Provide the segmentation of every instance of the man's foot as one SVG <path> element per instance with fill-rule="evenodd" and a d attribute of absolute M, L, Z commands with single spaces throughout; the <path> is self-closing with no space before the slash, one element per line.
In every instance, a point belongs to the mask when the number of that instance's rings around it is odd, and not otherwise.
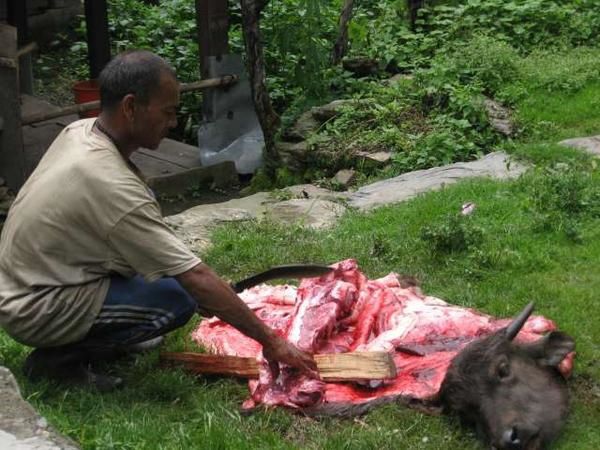
<path fill-rule="evenodd" d="M 38 381 L 42 379 L 47 379 L 62 384 L 77 386 L 94 388 L 101 392 L 107 392 L 122 387 L 124 381 L 119 377 L 96 373 L 92 371 L 88 364 L 86 365 L 67 354 L 58 354 L 52 349 L 36 349 L 29 354 L 24 363 L 23 370 L 26 377 L 31 381 Z"/>
<path fill-rule="evenodd" d="M 131 344 L 124 347 L 124 350 L 130 353 L 144 353 L 157 348 L 161 345 L 164 340 L 164 336 L 157 336 L 157 337 L 141 342 L 135 344 Z"/>

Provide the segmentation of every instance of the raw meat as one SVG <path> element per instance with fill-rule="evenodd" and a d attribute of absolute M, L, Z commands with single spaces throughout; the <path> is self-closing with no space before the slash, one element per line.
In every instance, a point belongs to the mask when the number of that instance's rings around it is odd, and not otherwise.
<path fill-rule="evenodd" d="M 284 367 L 275 380 L 262 359 L 259 344 L 218 319 L 203 320 L 191 336 L 194 340 L 216 354 L 257 357 L 261 364 L 260 379 L 249 381 L 250 397 L 244 402 L 243 408 L 248 409 L 263 405 L 308 409 L 316 407 L 335 410 L 336 405 L 361 404 L 399 397 L 425 401 L 435 399 L 450 362 L 463 347 L 476 338 L 488 335 L 508 325 L 510 319 L 499 320 L 471 309 L 451 305 L 440 299 L 423 295 L 418 287 L 402 287 L 397 275 L 393 273 L 376 280 L 370 280 L 359 271 L 356 261 L 349 259 L 333 265 L 335 271 L 322 277 L 302 280 L 299 287 L 261 285 L 245 291 L 239 295 L 265 323 L 303 350 L 312 353 L 332 353 L 352 351 L 392 351 L 399 375 L 393 380 L 353 383 L 325 383 Z M 522 342 L 534 341 L 557 327 L 552 321 L 540 316 L 531 316 L 517 337 Z M 559 367 L 566 376 L 572 369 L 572 354 Z"/>

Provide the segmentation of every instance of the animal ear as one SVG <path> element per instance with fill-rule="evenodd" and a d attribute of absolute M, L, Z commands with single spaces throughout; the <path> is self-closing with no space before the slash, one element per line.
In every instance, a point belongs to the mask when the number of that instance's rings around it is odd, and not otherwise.
<path fill-rule="evenodd" d="M 555 331 L 550 333 L 535 343 L 525 346 L 526 351 L 539 362 L 544 365 L 556 367 L 565 357 L 569 353 L 575 349 L 575 342 L 571 337 L 564 333 L 557 331 Z"/>

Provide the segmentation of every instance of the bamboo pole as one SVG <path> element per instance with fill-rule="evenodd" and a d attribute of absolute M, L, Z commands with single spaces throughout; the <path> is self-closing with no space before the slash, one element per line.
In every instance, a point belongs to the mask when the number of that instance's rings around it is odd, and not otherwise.
<path fill-rule="evenodd" d="M 27 125 L 72 114 L 78 114 L 100 108 L 100 100 L 64 107 L 54 111 L 37 113 L 22 117 L 22 125 Z M 220 77 L 201 80 L 189 83 L 180 84 L 180 92 L 183 93 L 203 89 L 214 87 L 226 87 L 238 81 L 239 77 L 236 75 L 227 75 Z"/>

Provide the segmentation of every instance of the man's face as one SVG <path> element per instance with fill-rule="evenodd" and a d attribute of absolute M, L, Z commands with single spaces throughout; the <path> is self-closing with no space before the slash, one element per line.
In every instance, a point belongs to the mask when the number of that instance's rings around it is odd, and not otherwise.
<path fill-rule="evenodd" d="M 176 127 L 177 123 L 176 113 L 179 102 L 179 85 L 176 79 L 168 73 L 161 74 L 160 88 L 153 93 L 147 105 L 138 105 L 136 109 L 136 113 L 134 117 L 134 134 L 138 142 L 140 147 L 154 150 L 157 149 L 162 139 L 166 137 L 170 129 Z"/>

